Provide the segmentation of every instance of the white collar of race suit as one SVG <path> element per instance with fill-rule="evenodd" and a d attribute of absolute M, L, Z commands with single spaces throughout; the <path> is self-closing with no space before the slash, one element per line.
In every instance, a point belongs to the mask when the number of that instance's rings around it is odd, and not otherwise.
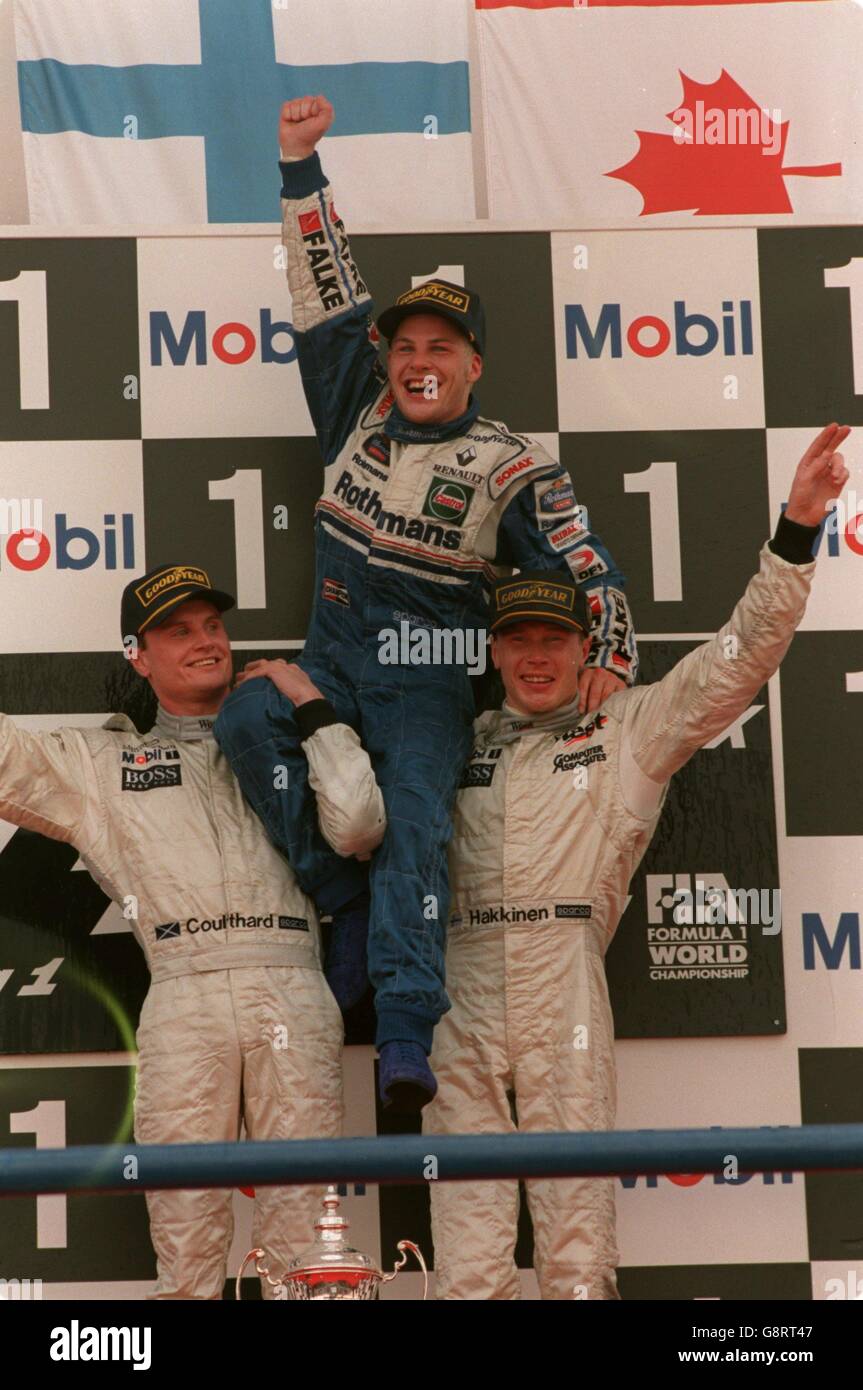
<path fill-rule="evenodd" d="M 505 703 L 501 709 L 492 712 L 481 731 L 485 742 L 498 744 L 511 742 L 526 734 L 552 732 L 573 727 L 587 717 L 579 713 L 577 696 L 572 701 L 546 714 L 532 716 L 518 712 Z"/>
<path fill-rule="evenodd" d="M 188 716 L 179 716 L 168 713 L 159 704 L 157 717 L 153 731 L 162 737 L 182 742 L 199 741 L 212 738 L 216 715 Z"/>

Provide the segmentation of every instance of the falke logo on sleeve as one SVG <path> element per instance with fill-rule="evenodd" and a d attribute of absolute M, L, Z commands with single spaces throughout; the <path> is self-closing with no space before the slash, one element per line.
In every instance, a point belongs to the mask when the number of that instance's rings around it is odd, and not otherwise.
<path fill-rule="evenodd" d="M 429 488 L 423 508 L 423 514 L 461 527 L 467 515 L 474 492 L 473 488 L 462 483 L 434 481 Z"/>

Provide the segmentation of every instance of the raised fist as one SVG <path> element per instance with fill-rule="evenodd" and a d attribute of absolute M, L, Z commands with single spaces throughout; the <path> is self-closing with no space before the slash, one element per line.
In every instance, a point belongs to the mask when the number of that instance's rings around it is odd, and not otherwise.
<path fill-rule="evenodd" d="M 305 157 L 313 152 L 318 142 L 330 127 L 334 118 L 334 107 L 323 95 L 300 97 L 284 103 L 281 108 L 279 127 L 279 142 L 282 156 Z"/>

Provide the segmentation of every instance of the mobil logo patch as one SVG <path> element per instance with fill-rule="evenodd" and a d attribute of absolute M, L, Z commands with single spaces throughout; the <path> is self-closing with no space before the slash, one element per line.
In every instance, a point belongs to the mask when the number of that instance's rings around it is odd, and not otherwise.
<path fill-rule="evenodd" d="M 466 518 L 474 493 L 474 488 L 458 482 L 435 479 L 428 490 L 423 508 L 423 514 L 456 526 L 461 526 Z"/>
<path fill-rule="evenodd" d="M 121 764 L 139 768 L 151 766 L 156 763 L 180 762 L 180 751 L 175 747 L 152 746 L 124 749 L 121 754 Z"/>

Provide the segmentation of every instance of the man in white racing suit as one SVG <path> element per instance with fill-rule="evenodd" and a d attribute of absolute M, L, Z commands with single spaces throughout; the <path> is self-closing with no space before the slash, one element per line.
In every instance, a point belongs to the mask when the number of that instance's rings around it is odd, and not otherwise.
<path fill-rule="evenodd" d="M 450 858 L 452 901 L 446 963 L 451 1010 L 437 1027 L 431 1061 L 440 1089 L 423 1114 L 423 1133 L 609 1130 L 614 1127 L 616 1095 L 613 1025 L 603 959 L 624 908 L 629 884 L 657 826 L 671 776 L 700 748 L 732 724 L 779 665 L 802 618 L 815 567 L 811 548 L 827 506 L 849 478 L 837 449 L 849 431 L 832 424 L 820 433 L 798 465 L 786 512 L 761 553 L 760 567 L 726 625 L 655 684 L 615 693 L 590 716 L 579 715 L 576 692 L 591 620 L 584 593 L 564 576 L 530 572 L 496 582 L 492 597 L 493 660 L 503 677 L 507 703 L 475 721 L 475 745 L 458 793 Z M 618 1298 L 614 1195 L 612 1179 L 528 1180 L 527 1191 L 535 1238 L 535 1267 L 543 1299 Z M 438 1296 L 445 1299 L 517 1299 L 521 1292 L 514 1257 L 519 1189 L 514 1181 L 455 1183 L 431 1183 L 432 1228 Z"/>
<path fill-rule="evenodd" d="M 101 729 L 60 728 L 48 734 L 27 733 L 0 714 L 0 819 L 74 845 L 95 880 L 128 914 L 153 976 L 139 1026 L 135 1135 L 141 1144 L 238 1140 L 242 1121 L 251 1140 L 338 1136 L 342 1120 L 341 1015 L 321 971 L 319 925 L 313 902 L 303 894 L 286 859 L 272 846 L 212 736 L 212 725 L 232 681 L 232 656 L 221 613 L 235 603 L 198 566 L 163 566 L 127 586 L 121 607 L 124 642 L 137 673 L 149 681 L 160 703 L 155 727 L 142 736 L 125 715 L 112 716 Z M 366 855 L 380 842 L 385 824 L 382 798 L 357 734 L 340 722 L 305 674 L 283 662 L 254 662 L 239 680 L 261 678 L 276 700 L 283 689 L 297 706 L 322 833 L 339 855 Z M 220 1299 L 232 1233 L 231 1190 L 149 1192 L 147 1198 L 158 1269 L 157 1298 Z M 262 1188 L 256 1196 L 253 1241 L 267 1250 L 270 1269 L 277 1272 L 309 1242 L 320 1194 L 315 1188 Z"/>

